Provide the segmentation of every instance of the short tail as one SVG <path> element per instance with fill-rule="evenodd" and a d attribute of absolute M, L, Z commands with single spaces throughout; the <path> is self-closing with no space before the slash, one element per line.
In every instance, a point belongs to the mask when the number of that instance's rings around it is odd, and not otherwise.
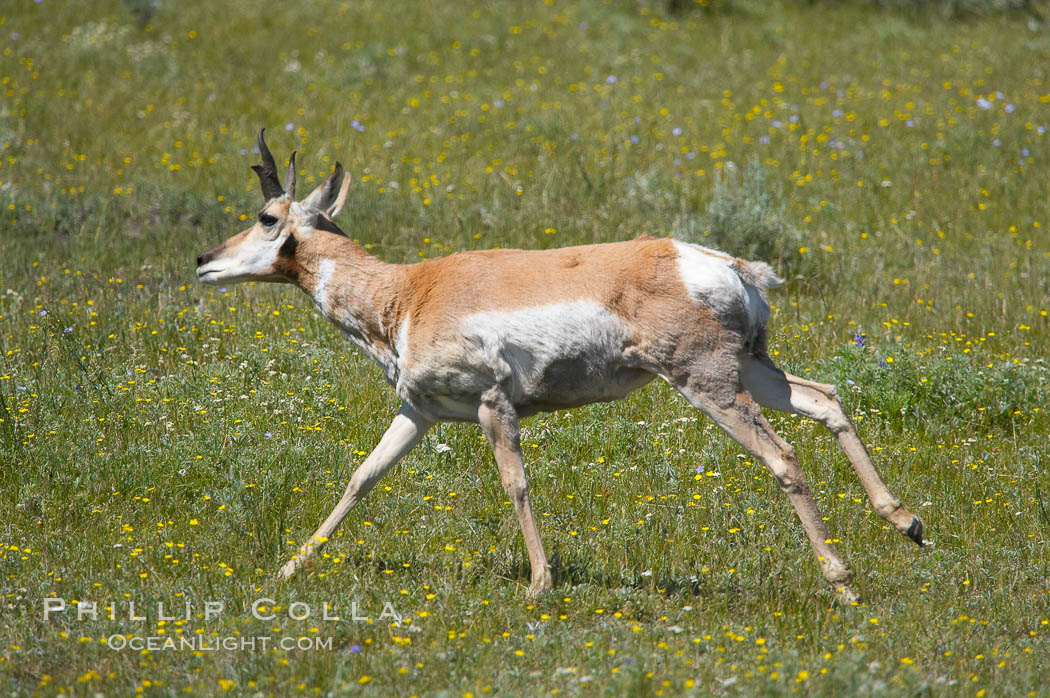
<path fill-rule="evenodd" d="M 769 317 L 770 307 L 766 298 L 766 289 L 778 287 L 784 282 L 767 263 L 737 259 L 734 268 L 744 285 L 747 302 L 747 314 L 750 320 L 750 330 L 745 337 L 746 346 L 750 353 L 757 356 L 765 353 L 767 345 L 767 332 L 765 327 Z"/>
<path fill-rule="evenodd" d="M 745 284 L 752 286 L 762 291 L 780 286 L 784 282 L 783 278 L 778 277 L 770 265 L 764 262 L 754 261 L 748 261 L 736 259 L 735 270 Z"/>

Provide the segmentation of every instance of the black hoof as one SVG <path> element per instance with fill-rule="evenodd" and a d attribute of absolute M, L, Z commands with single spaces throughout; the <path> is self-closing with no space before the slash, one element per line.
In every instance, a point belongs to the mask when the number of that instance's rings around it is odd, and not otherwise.
<path fill-rule="evenodd" d="M 907 536 L 920 547 L 924 545 L 923 534 L 923 525 L 921 521 L 918 517 L 913 517 L 910 525 L 906 533 Z"/>

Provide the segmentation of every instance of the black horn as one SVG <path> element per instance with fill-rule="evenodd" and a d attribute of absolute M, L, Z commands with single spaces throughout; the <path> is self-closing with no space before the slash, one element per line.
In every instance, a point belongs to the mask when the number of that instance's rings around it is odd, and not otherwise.
<path fill-rule="evenodd" d="M 294 202 L 295 198 L 296 172 L 295 163 L 296 151 L 293 151 L 290 157 L 288 169 L 288 177 L 287 194 Z"/>
<path fill-rule="evenodd" d="M 259 130 L 258 143 L 262 164 L 251 166 L 258 176 L 263 192 L 267 200 L 283 196 L 285 192 L 279 181 L 275 161 L 265 142 L 264 137 L 265 128 Z"/>

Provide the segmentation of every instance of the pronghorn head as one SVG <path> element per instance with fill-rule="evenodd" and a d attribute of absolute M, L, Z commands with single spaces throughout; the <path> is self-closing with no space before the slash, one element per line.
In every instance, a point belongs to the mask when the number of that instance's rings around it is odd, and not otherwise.
<path fill-rule="evenodd" d="M 264 140 L 264 128 L 257 135 L 262 164 L 252 166 L 259 178 L 266 201 L 253 226 L 235 235 L 217 247 L 201 254 L 197 259 L 197 272 L 199 280 L 206 283 L 237 282 L 252 280 L 290 282 L 297 266 L 294 259 L 298 243 L 308 238 L 318 229 L 342 234 L 332 221 L 345 202 L 351 179 L 338 162 L 332 174 L 306 198 L 299 202 L 295 200 L 296 169 L 294 151 L 290 157 L 287 188 L 283 188 L 278 178 L 276 164 Z"/>

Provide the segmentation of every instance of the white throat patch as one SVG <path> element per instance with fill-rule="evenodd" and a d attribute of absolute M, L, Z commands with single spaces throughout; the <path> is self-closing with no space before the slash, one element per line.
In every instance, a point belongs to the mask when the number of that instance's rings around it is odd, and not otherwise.
<path fill-rule="evenodd" d="M 318 270 L 317 281 L 313 296 L 315 304 L 318 309 L 326 318 L 330 317 L 327 306 L 329 287 L 335 270 L 336 264 L 334 260 L 327 258 L 323 258 L 320 262 Z"/>

